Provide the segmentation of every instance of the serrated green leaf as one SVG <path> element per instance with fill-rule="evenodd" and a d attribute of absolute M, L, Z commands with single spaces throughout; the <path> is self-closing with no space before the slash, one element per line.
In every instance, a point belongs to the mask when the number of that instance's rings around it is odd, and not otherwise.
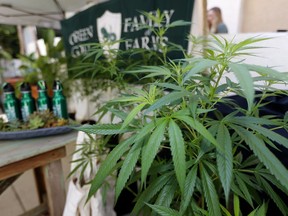
<path fill-rule="evenodd" d="M 190 202 L 194 192 L 195 188 L 196 181 L 197 177 L 198 166 L 193 166 L 193 167 L 189 172 L 188 174 L 185 182 L 184 193 L 182 200 L 180 210 L 181 208 L 181 213 L 184 213 L 186 210 Z"/>
<path fill-rule="evenodd" d="M 253 207 L 253 203 L 251 195 L 249 190 L 247 186 L 244 181 L 243 181 L 239 175 L 236 175 L 235 178 L 239 188 L 244 196 L 245 200 Z"/>
<path fill-rule="evenodd" d="M 197 62 L 193 68 L 186 74 L 183 80 L 183 84 L 184 83 L 188 80 L 194 75 L 201 72 L 205 71 L 206 69 L 211 67 L 219 63 L 216 61 L 211 60 L 207 59 L 200 59 L 199 62 Z"/>
<path fill-rule="evenodd" d="M 243 172 L 237 172 L 237 176 L 243 180 L 247 185 L 247 186 L 251 186 L 249 187 L 257 190 L 261 190 L 261 189 L 258 184 L 254 183 L 253 178 L 250 176 L 252 175 L 246 174 Z"/>
<path fill-rule="evenodd" d="M 199 101 L 199 97 L 197 96 L 193 96 L 189 98 L 189 102 L 188 107 L 191 114 L 194 119 L 196 118 L 196 114 L 198 110 Z"/>
<path fill-rule="evenodd" d="M 288 208 L 284 201 L 283 201 L 271 186 L 264 178 L 260 178 L 262 184 L 263 184 L 265 191 L 267 191 L 267 192 L 279 209 L 282 213 L 283 215 L 287 215 L 288 213 Z"/>
<path fill-rule="evenodd" d="M 116 99 L 114 99 L 108 102 L 110 103 L 114 103 L 127 102 L 143 102 L 143 99 L 141 97 L 133 96 L 123 96 L 125 97 L 120 97 Z"/>
<path fill-rule="evenodd" d="M 136 137 L 136 141 L 137 141 L 141 139 L 152 132 L 153 129 L 157 126 L 165 119 L 161 118 L 158 118 L 160 119 L 156 119 L 155 121 L 150 122 L 143 127 L 139 130 Z"/>
<path fill-rule="evenodd" d="M 250 116 L 232 116 L 231 118 L 227 118 L 227 120 L 228 122 L 237 124 L 244 125 L 250 127 L 250 125 L 254 124 L 267 125 L 274 125 L 278 124 L 274 121 L 267 119 L 263 118 L 259 118 Z"/>
<path fill-rule="evenodd" d="M 113 169 L 117 162 L 123 155 L 128 149 L 130 145 L 134 142 L 135 138 L 134 136 L 133 136 L 129 138 L 120 143 L 110 152 L 106 158 L 102 163 L 93 180 L 92 181 L 88 196 L 87 201 L 94 195 L 101 186 L 105 180 L 108 175 L 110 175 L 113 170 Z"/>
<path fill-rule="evenodd" d="M 225 47 L 225 46 L 221 40 L 219 39 L 222 37 L 217 37 L 217 36 L 212 34 L 211 36 L 212 36 L 215 41 L 213 41 L 215 44 L 223 50 Z"/>
<path fill-rule="evenodd" d="M 191 25 L 191 22 L 186 21 L 182 20 L 175 20 L 177 21 L 173 21 L 173 22 L 166 26 L 167 28 L 176 27 L 180 26 Z"/>
<path fill-rule="evenodd" d="M 222 205 L 220 203 L 220 207 L 222 211 L 225 216 L 232 216 L 230 212 Z"/>
<path fill-rule="evenodd" d="M 167 164 L 160 164 L 156 162 L 152 166 L 149 171 L 149 175 L 153 176 L 157 176 L 160 173 L 165 173 L 165 171 L 174 169 L 173 168 L 173 166 L 172 162 Z M 139 179 L 141 178 L 141 171 L 142 170 L 138 171 L 129 179 L 128 184 L 134 183 L 135 182 L 139 183 Z"/>
<path fill-rule="evenodd" d="M 215 146 L 216 146 L 219 151 L 223 152 L 225 150 L 219 144 L 212 134 L 199 122 L 196 120 L 188 116 L 176 116 L 174 117 L 184 122 L 190 126 L 192 128 L 201 134 L 201 135 Z"/>
<path fill-rule="evenodd" d="M 81 167 L 81 171 L 79 177 L 80 181 L 83 179 L 84 173 L 86 169 L 89 164 L 89 162 L 87 162 L 84 164 L 85 165 Z M 90 163 L 90 169 L 92 167 Z"/>
<path fill-rule="evenodd" d="M 170 70 L 166 67 L 162 66 L 141 66 L 139 69 L 135 70 L 126 71 L 123 73 L 153 73 L 161 75 L 169 75 L 171 74 Z"/>
<path fill-rule="evenodd" d="M 267 75 L 269 77 L 280 80 L 287 81 L 288 81 L 288 73 L 285 73 L 277 71 L 271 68 L 260 66 L 258 65 L 244 64 L 243 65 L 248 68 L 248 70 L 257 72 L 263 75 Z"/>
<path fill-rule="evenodd" d="M 233 129 L 240 135 L 242 139 L 244 139 L 247 144 L 252 150 L 254 153 L 259 159 L 268 169 L 280 182 L 287 190 L 288 188 L 288 172 L 286 168 L 283 165 L 275 156 L 266 146 L 264 142 L 252 133 L 238 126 L 234 125 L 232 125 Z"/>
<path fill-rule="evenodd" d="M 266 215 L 266 209 L 267 211 L 266 203 L 263 203 L 257 211 L 255 215 L 256 216 L 261 216 Z M 287 215 L 287 212 L 286 213 Z"/>
<path fill-rule="evenodd" d="M 160 176 L 152 182 L 150 182 L 149 186 L 144 190 L 138 198 L 136 203 L 133 209 L 131 214 L 134 215 L 138 215 L 139 211 L 142 209 L 145 204 L 146 201 L 146 203 L 148 202 L 165 186 L 170 179 L 171 178 L 171 174 L 165 174 Z"/>
<path fill-rule="evenodd" d="M 167 207 L 171 207 L 170 206 L 173 200 L 175 192 L 176 193 L 177 193 L 178 185 L 177 187 L 177 182 L 176 178 L 172 178 L 163 188 L 160 192 L 154 204 Z M 151 215 L 153 216 L 157 215 L 155 213 Z"/>
<path fill-rule="evenodd" d="M 136 87 L 133 87 L 129 88 L 133 93 L 137 95 L 138 98 L 139 96 L 142 97 L 146 97 L 147 95 L 147 91 L 146 91 L 143 89 L 141 89 Z M 150 91 L 152 89 L 155 89 L 155 86 L 151 85 L 150 87 Z"/>
<path fill-rule="evenodd" d="M 180 116 L 186 116 L 190 114 L 190 112 L 188 108 L 184 108 L 171 114 L 171 118 L 177 118 L 177 116 L 178 116 L 182 117 Z"/>
<path fill-rule="evenodd" d="M 176 192 L 177 188 L 176 180 L 175 178 L 175 183 L 171 184 L 169 183 L 165 185 L 159 194 L 155 203 L 156 204 L 163 206 L 169 207 L 172 202 L 174 197 L 174 193 Z"/>
<path fill-rule="evenodd" d="M 282 136 L 279 134 L 271 130 L 261 126 L 254 124 L 249 123 L 245 121 L 243 122 L 237 122 L 239 123 L 243 126 L 245 126 L 251 129 L 256 131 L 266 137 L 273 141 L 274 141 L 283 146 L 286 148 L 288 148 L 288 139 L 286 137 Z"/>
<path fill-rule="evenodd" d="M 251 212 L 248 216 L 265 216 L 266 214 L 266 205 L 264 202 L 259 208 L 259 206 Z"/>
<path fill-rule="evenodd" d="M 118 176 L 116 183 L 115 190 L 115 194 L 116 200 L 117 200 L 124 187 L 136 164 L 139 158 L 139 157 L 141 150 L 142 142 L 140 141 L 136 142 L 129 151 L 124 161 Z"/>
<path fill-rule="evenodd" d="M 240 216 L 240 203 L 239 198 L 235 193 L 233 197 L 234 212 L 234 216 Z"/>
<path fill-rule="evenodd" d="M 233 172 L 233 160 L 232 143 L 229 131 L 228 130 L 223 124 L 220 124 L 218 128 L 217 137 L 217 142 L 221 145 L 224 150 L 224 152 L 217 152 L 217 166 L 220 180 L 222 184 L 224 191 L 226 202 L 227 203 L 228 203 L 230 188 Z"/>
<path fill-rule="evenodd" d="M 150 167 L 155 157 L 164 138 L 164 134 L 168 120 L 166 119 L 162 119 L 162 121 L 155 129 L 151 135 L 148 142 L 143 150 L 142 158 L 142 162 L 141 177 L 142 183 L 145 181 Z"/>
<path fill-rule="evenodd" d="M 246 98 L 248 105 L 248 110 L 251 110 L 253 105 L 255 91 L 254 90 L 254 86 L 252 77 L 248 70 L 245 66 L 238 64 L 230 63 L 229 66 L 234 73 L 238 80 L 244 94 Z"/>
<path fill-rule="evenodd" d="M 122 129 L 126 128 L 126 125 L 127 127 L 132 120 L 133 122 L 134 117 L 141 111 L 146 104 L 147 103 L 142 103 L 137 106 L 133 108 L 134 109 L 130 111 L 130 112 L 124 121 L 121 128 Z"/>
<path fill-rule="evenodd" d="M 209 214 L 208 210 L 207 210 L 198 206 L 200 205 L 192 199 L 191 205 L 194 213 L 195 213 L 195 216 L 208 216 Z"/>
<path fill-rule="evenodd" d="M 285 193 L 288 194 L 288 192 L 287 188 L 286 188 L 280 183 L 279 182 L 276 178 L 275 180 L 275 176 L 269 172 L 269 171 L 268 169 L 266 173 L 264 172 L 259 173 L 262 175 L 260 176 L 262 176 L 271 183 L 281 190 Z"/>
<path fill-rule="evenodd" d="M 238 51 L 242 51 L 248 49 L 254 49 L 254 47 L 248 46 L 248 45 L 263 41 L 271 39 L 269 38 L 260 38 L 257 36 L 255 37 L 248 38 L 235 44 L 233 44 L 233 46 L 231 50 L 231 52 L 236 53 Z M 256 48 L 258 48 L 257 46 Z"/>
<path fill-rule="evenodd" d="M 161 206 L 159 205 L 155 205 L 147 204 L 152 210 L 156 212 L 162 216 L 182 216 L 179 212 L 175 210 L 168 207 Z"/>
<path fill-rule="evenodd" d="M 175 168 L 174 168 L 178 182 L 180 189 L 181 192 L 184 193 L 184 188 L 186 175 L 185 146 L 183 136 L 181 130 L 177 124 L 172 120 L 171 119 L 169 123 L 169 127 L 168 131 L 170 144 L 173 162 Z"/>
<path fill-rule="evenodd" d="M 149 74 L 143 77 L 146 78 L 151 78 L 157 76 L 162 76 L 166 75 L 167 78 L 168 78 L 172 75 L 170 74 L 167 75 L 168 74 L 164 74 L 160 72 L 156 73 Z"/>
<path fill-rule="evenodd" d="M 258 156 L 252 155 L 250 156 L 249 156 L 246 160 L 241 163 L 241 167 L 243 168 L 247 167 L 248 168 L 252 166 L 255 166 L 260 163 L 259 159 L 256 157 Z"/>
<path fill-rule="evenodd" d="M 237 184 L 236 186 L 236 181 L 234 181 L 236 180 L 232 181 L 231 186 L 231 191 L 233 191 L 234 195 L 236 195 L 244 199 L 244 196 L 242 192 L 239 188 Z"/>
<path fill-rule="evenodd" d="M 107 110 L 112 113 L 112 114 L 116 116 L 122 120 L 124 121 L 127 117 L 127 113 L 124 112 L 120 110 L 109 107 L 108 106 Z"/>
<path fill-rule="evenodd" d="M 212 180 L 204 167 L 203 166 L 201 170 L 200 170 L 202 186 L 203 188 L 205 199 L 209 212 L 208 210 L 209 215 L 214 216 L 221 216 L 221 213 L 219 199 L 214 185 Z"/>
<path fill-rule="evenodd" d="M 189 95 L 189 92 L 185 91 L 182 92 L 176 91 L 168 94 L 159 99 L 148 108 L 145 112 L 146 113 L 152 112 L 153 111 L 165 105 L 170 104 L 175 101 Z"/>
<path fill-rule="evenodd" d="M 184 91 L 185 89 L 178 85 L 177 85 L 170 83 L 156 83 L 156 85 L 167 89 L 172 89 L 178 91 Z"/>
<path fill-rule="evenodd" d="M 69 178 L 76 173 L 76 171 L 80 169 L 83 165 L 85 162 L 83 159 L 81 159 L 77 161 L 72 161 L 74 162 L 78 162 L 82 161 L 82 162 L 77 164 L 69 174 L 67 177 L 68 178 Z"/>
<path fill-rule="evenodd" d="M 100 124 L 96 125 L 84 125 L 79 127 L 75 127 L 75 129 L 81 131 L 92 134 L 107 135 L 121 134 L 122 133 L 130 132 L 134 129 L 129 128 L 121 129 L 122 125 L 120 124 Z"/>

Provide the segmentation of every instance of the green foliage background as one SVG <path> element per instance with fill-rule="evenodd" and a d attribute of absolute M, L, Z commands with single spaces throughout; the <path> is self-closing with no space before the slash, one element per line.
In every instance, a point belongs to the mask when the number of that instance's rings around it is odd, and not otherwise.
<path fill-rule="evenodd" d="M 19 53 L 20 52 L 18 36 L 17 35 L 17 30 L 16 26 L 0 24 L 0 46 L 7 52 L 12 56 L 15 58 Z"/>

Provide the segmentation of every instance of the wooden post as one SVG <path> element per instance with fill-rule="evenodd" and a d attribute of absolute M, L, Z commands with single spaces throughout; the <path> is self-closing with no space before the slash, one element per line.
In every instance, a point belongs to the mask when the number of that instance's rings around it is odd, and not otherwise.
<path fill-rule="evenodd" d="M 61 160 L 60 159 L 55 161 L 48 164 L 44 167 L 45 171 L 44 176 L 45 174 L 46 187 L 47 191 L 48 203 L 50 214 L 52 216 L 60 216 L 63 214 L 66 197 L 64 181 L 64 177 L 63 176 Z"/>
<path fill-rule="evenodd" d="M 206 57 L 207 53 L 206 49 L 207 47 L 208 30 L 208 26 L 207 13 L 207 0 L 202 0 L 202 10 L 203 22 L 203 26 L 202 33 L 204 38 L 203 47 L 203 57 Z M 201 74 L 204 76 L 208 76 L 209 73 L 207 69 Z"/>
<path fill-rule="evenodd" d="M 203 12 L 202 10 L 203 18 L 203 27 L 202 32 L 204 36 L 208 35 L 208 30 L 207 15 L 207 0 L 202 0 L 202 8 Z"/>
<path fill-rule="evenodd" d="M 37 187 L 37 191 L 40 204 L 41 203 L 47 202 L 47 192 L 45 183 L 45 179 L 43 167 L 38 167 L 34 169 L 34 174 L 35 180 Z"/>

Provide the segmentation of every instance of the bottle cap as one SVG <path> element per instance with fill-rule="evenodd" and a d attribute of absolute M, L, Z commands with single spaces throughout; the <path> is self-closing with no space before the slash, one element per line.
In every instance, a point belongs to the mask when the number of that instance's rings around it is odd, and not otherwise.
<path fill-rule="evenodd" d="M 37 86 L 38 90 L 41 90 L 46 91 L 47 89 L 47 85 L 45 81 L 44 80 L 40 80 L 39 82 L 38 80 Z"/>
<path fill-rule="evenodd" d="M 31 91 L 31 87 L 30 86 L 27 82 L 23 82 L 20 86 L 21 93 L 22 92 L 26 92 Z"/>
<path fill-rule="evenodd" d="M 55 80 L 53 84 L 53 91 L 62 91 L 63 87 L 62 89 L 62 85 L 60 81 L 59 80 Z"/>
<path fill-rule="evenodd" d="M 14 92 L 14 88 L 12 84 L 5 82 L 2 87 L 4 92 L 8 92 L 6 93 L 10 92 Z"/>

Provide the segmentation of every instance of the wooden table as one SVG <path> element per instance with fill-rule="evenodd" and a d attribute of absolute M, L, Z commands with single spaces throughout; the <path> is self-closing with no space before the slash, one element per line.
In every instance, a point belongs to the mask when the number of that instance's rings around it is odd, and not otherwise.
<path fill-rule="evenodd" d="M 38 138 L 18 140 L 0 140 L 0 180 L 12 178 L 30 169 L 34 169 L 39 198 L 43 210 L 43 206 L 47 206 L 47 201 L 50 215 L 57 216 L 61 216 L 63 212 L 66 197 L 65 192 L 63 172 L 61 162 L 61 158 L 66 157 L 66 152 L 65 145 L 76 141 L 77 133 L 73 131 L 69 133 L 58 135 Z M 35 208 L 33 212 L 38 211 Z M 25 214 L 30 215 L 32 214 Z"/>

